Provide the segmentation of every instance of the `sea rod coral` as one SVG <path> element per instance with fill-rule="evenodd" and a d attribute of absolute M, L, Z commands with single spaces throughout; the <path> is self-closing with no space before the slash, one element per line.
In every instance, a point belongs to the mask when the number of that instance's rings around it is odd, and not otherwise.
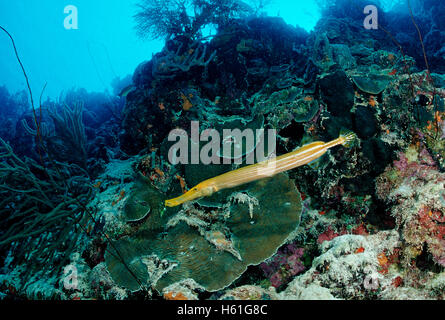
<path fill-rule="evenodd" d="M 4 140 L 0 138 L 0 192 L 1 196 L 0 207 L 0 246 L 1 250 L 11 251 L 13 265 L 19 265 L 25 262 L 29 263 L 28 273 L 33 269 L 45 268 L 49 273 L 58 273 L 63 262 L 69 260 L 69 253 L 74 249 L 79 232 L 76 225 L 84 219 L 84 213 L 79 203 L 88 201 L 91 195 L 91 188 L 88 183 L 86 172 L 78 166 L 57 162 L 57 169 L 44 168 L 35 161 L 28 158 L 22 160 L 16 156 L 12 149 Z"/>

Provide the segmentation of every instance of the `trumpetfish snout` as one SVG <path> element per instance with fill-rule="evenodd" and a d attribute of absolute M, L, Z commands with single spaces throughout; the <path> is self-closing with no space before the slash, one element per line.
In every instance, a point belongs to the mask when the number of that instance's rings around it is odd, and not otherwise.
<path fill-rule="evenodd" d="M 165 206 L 173 207 L 192 200 L 213 194 L 213 193 L 223 189 L 231 188 L 277 174 L 309 163 L 319 158 L 331 148 L 340 145 L 347 147 L 357 138 L 354 132 L 349 132 L 342 134 L 337 138 L 329 142 L 316 141 L 303 146 L 291 152 L 272 159 L 267 160 L 237 169 L 204 181 L 192 188 L 184 194 L 176 198 L 170 199 L 165 201 Z"/>
<path fill-rule="evenodd" d="M 211 184 L 212 180 L 211 178 L 200 183 L 182 195 L 178 197 L 171 199 L 165 201 L 165 206 L 172 207 L 176 206 L 189 201 L 206 196 L 210 196 L 212 194 L 217 191 Z"/>

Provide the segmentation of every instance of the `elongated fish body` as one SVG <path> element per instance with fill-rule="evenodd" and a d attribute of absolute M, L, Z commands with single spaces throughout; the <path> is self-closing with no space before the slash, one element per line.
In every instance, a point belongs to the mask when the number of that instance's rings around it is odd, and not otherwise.
<path fill-rule="evenodd" d="M 251 165 L 234 170 L 204 181 L 200 183 L 181 196 L 165 201 L 165 205 L 169 207 L 173 207 L 192 200 L 205 196 L 209 196 L 215 192 L 225 189 L 235 187 L 280 173 L 309 163 L 317 159 L 327 152 L 327 150 L 338 145 L 347 145 L 356 138 L 354 133 L 348 133 L 336 139 L 326 143 L 321 141 L 314 142 L 303 146 L 289 153 Z"/>

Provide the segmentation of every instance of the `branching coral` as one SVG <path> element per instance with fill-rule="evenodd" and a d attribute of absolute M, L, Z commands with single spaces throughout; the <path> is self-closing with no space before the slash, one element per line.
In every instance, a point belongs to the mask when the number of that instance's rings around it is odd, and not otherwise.
<path fill-rule="evenodd" d="M 77 103 L 71 108 L 67 105 L 64 106 L 61 114 L 55 109 L 49 112 L 50 115 L 54 122 L 56 134 L 63 143 L 53 142 L 54 147 L 64 149 L 64 155 L 69 159 L 63 159 L 76 164 L 79 165 L 83 168 L 86 168 L 87 155 L 85 129 L 82 120 L 83 105 L 81 103 Z"/>
<path fill-rule="evenodd" d="M 253 12 L 251 8 L 241 1 L 229 0 L 148 0 L 143 0 L 138 5 L 139 11 L 135 16 L 138 34 L 142 37 L 149 37 L 153 39 L 182 35 L 191 38 L 199 37 L 199 33 L 204 26 L 211 24 L 220 26 L 225 25 L 233 19 Z"/>
<path fill-rule="evenodd" d="M 143 0 L 138 6 L 140 10 L 135 16 L 138 34 L 142 37 L 146 37 L 148 36 L 153 39 L 165 37 L 173 34 L 177 34 L 185 31 L 190 22 L 187 16 L 186 9 L 184 1 L 169 0 L 165 1 L 161 0 Z"/>
<path fill-rule="evenodd" d="M 216 51 L 207 56 L 207 45 L 199 41 L 196 41 L 187 46 L 183 43 L 180 44 L 175 52 L 171 51 L 167 46 L 161 55 L 153 57 L 153 65 L 152 74 L 155 79 L 172 79 L 179 73 L 183 72 L 184 73 L 189 71 L 194 67 L 207 67 L 216 55 Z"/>
<path fill-rule="evenodd" d="M 40 135 L 45 146 L 51 157 L 60 161 L 77 164 L 85 170 L 87 167 L 87 139 L 85 133 L 85 128 L 82 120 L 83 110 L 83 105 L 80 103 L 75 103 L 72 108 L 65 104 L 59 112 L 55 106 L 48 110 L 49 115 L 53 121 L 54 125 L 54 129 L 42 122 L 40 125 Z M 26 131 L 32 135 L 37 136 L 37 130 L 32 129 L 23 119 L 22 123 Z"/>
<path fill-rule="evenodd" d="M 76 165 L 70 165 L 56 162 L 57 170 L 45 169 L 30 158 L 23 160 L 16 156 L 10 146 L 0 138 L 0 231 L 0 249 L 6 249 L 10 248 L 14 258 L 13 263 L 17 265 L 27 261 L 30 273 L 35 267 L 50 271 L 58 271 L 68 257 L 76 242 L 78 235 L 75 227 L 82 219 L 84 215 L 79 202 L 88 200 L 91 194 L 91 190 L 85 177 L 86 172 Z"/>

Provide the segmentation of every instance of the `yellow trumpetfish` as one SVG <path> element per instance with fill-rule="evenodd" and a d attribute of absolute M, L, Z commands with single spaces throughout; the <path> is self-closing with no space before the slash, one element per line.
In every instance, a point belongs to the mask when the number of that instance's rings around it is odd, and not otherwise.
<path fill-rule="evenodd" d="M 356 137 L 355 133 L 349 132 L 350 133 L 342 134 L 336 139 L 326 143 L 321 141 L 314 142 L 303 146 L 289 153 L 251 165 L 240 168 L 223 174 L 206 180 L 200 183 L 179 197 L 171 199 L 165 201 L 165 205 L 169 207 L 177 206 L 185 202 L 206 196 L 210 196 L 214 193 L 224 189 L 231 188 L 267 177 L 307 164 L 323 155 L 330 148 L 340 145 L 348 146 Z"/>

